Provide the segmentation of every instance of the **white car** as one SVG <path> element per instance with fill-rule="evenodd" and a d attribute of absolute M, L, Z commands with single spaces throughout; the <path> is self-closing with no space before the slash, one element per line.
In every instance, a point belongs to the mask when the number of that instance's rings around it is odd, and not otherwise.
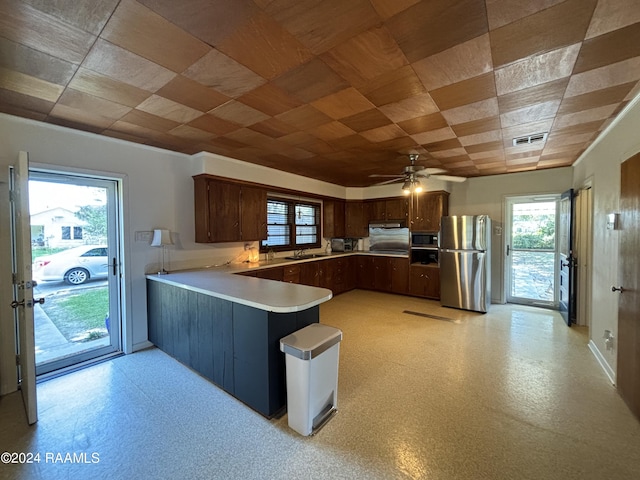
<path fill-rule="evenodd" d="M 69 249 L 50 255 L 38 257 L 34 260 L 33 269 L 33 276 L 36 280 L 45 281 L 64 281 L 72 285 L 80 285 L 91 279 L 107 278 L 109 267 L 107 246 L 98 245 L 87 245 Z"/>

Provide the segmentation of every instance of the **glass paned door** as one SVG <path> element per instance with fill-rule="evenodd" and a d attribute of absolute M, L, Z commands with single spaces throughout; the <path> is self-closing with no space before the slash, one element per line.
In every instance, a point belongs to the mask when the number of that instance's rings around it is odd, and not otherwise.
<path fill-rule="evenodd" d="M 556 234 L 558 197 L 554 196 L 545 198 L 528 197 L 508 198 L 507 203 L 506 269 L 507 289 L 507 302 L 554 307 L 557 307 L 557 247 Z"/>
<path fill-rule="evenodd" d="M 35 309 L 36 373 L 44 374 L 120 350 L 120 288 L 117 207 L 117 181 L 65 174 L 31 171 L 29 179 L 33 274 L 37 284 L 34 292 L 45 299 L 45 303 Z"/>

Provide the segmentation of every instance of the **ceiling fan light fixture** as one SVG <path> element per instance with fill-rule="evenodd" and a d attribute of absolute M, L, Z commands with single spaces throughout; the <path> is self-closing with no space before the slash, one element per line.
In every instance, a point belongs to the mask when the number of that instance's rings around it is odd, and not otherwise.
<path fill-rule="evenodd" d="M 416 193 L 421 193 L 423 190 L 421 183 L 417 180 L 416 179 L 413 183 L 413 191 Z"/>
<path fill-rule="evenodd" d="M 411 193 L 412 189 L 412 182 L 408 180 L 405 180 L 402 187 L 403 192 L 405 195 L 409 195 Z"/>

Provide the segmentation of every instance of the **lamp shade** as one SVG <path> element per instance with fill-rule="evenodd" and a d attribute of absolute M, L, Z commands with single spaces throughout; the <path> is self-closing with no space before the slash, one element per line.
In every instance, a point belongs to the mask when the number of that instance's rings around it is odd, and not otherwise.
<path fill-rule="evenodd" d="M 174 245 L 171 239 L 171 235 L 169 230 L 163 229 L 155 229 L 152 241 L 150 246 L 159 247 L 169 245 Z"/>

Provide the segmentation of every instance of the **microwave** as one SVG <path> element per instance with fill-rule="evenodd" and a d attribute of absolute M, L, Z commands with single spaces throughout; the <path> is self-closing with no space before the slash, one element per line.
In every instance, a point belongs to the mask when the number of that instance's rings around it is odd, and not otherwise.
<path fill-rule="evenodd" d="M 419 248 L 438 249 L 438 232 L 411 232 L 411 248 Z"/>

